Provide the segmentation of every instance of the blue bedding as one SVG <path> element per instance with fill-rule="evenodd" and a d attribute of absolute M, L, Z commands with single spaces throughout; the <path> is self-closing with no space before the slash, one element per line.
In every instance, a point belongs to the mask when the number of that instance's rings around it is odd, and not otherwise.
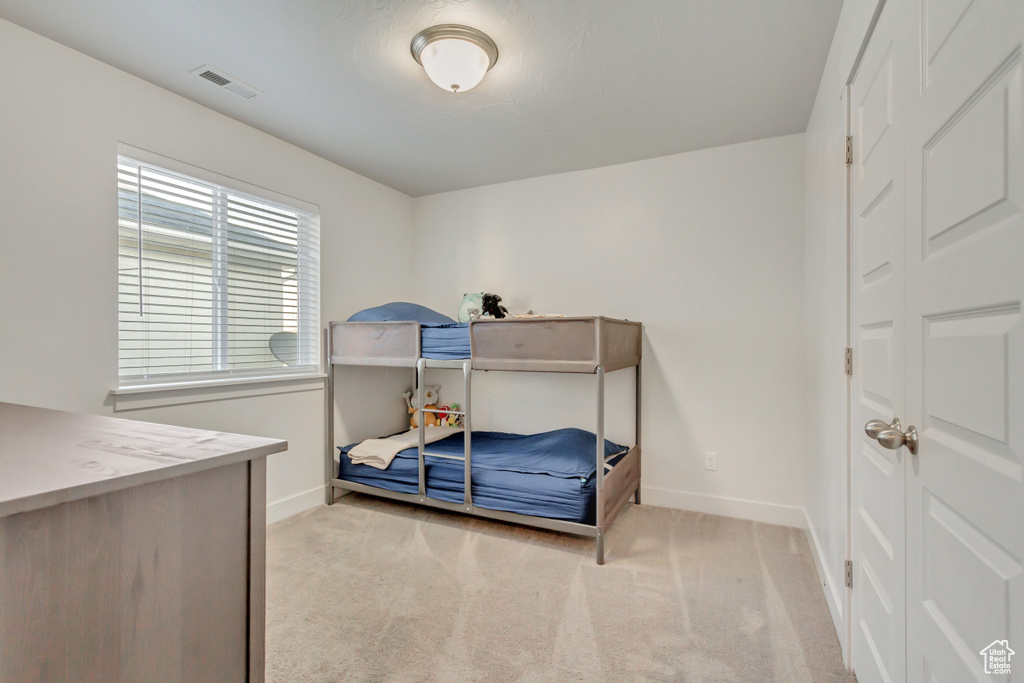
<path fill-rule="evenodd" d="M 474 505 L 485 508 L 592 524 L 595 518 L 595 435 L 588 431 L 572 428 L 532 435 L 519 435 L 500 432 L 472 432 L 472 489 Z M 338 478 L 394 491 L 416 494 L 418 490 L 418 464 L 417 449 L 411 448 L 400 452 L 386 470 L 352 464 L 346 453 L 357 444 L 342 447 Z M 427 456 L 425 462 L 427 496 L 439 500 L 458 503 L 463 501 L 464 466 L 462 462 Z M 456 434 L 427 446 L 428 451 L 449 455 L 463 455 L 463 434 Z M 605 440 L 605 455 L 627 450 L 617 444 Z"/>
<path fill-rule="evenodd" d="M 362 310 L 352 315 L 348 320 L 361 322 L 396 321 L 416 321 L 422 324 L 438 324 L 442 325 L 457 322 L 451 318 L 421 305 L 405 302 L 393 302 L 379 306 Z"/>
<path fill-rule="evenodd" d="M 423 358 L 448 360 L 461 359 L 467 359 L 471 357 L 468 323 L 432 324 L 421 324 L 421 354 Z"/>

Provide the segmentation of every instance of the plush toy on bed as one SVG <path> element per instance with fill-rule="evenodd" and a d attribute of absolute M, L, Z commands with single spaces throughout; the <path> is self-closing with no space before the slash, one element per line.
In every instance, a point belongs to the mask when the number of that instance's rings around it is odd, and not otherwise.
<path fill-rule="evenodd" d="M 427 425 L 436 426 L 440 426 L 440 421 L 435 413 L 438 409 L 437 402 L 440 385 L 424 386 L 424 399 L 426 403 L 424 407 L 424 423 Z M 408 411 L 410 415 L 410 424 L 413 429 L 418 428 L 418 411 L 417 409 L 419 405 L 418 396 L 414 391 L 408 391 L 403 394 L 406 401 Z"/>
<path fill-rule="evenodd" d="M 499 295 L 490 293 L 482 293 L 482 315 L 500 319 L 505 317 L 509 314 L 507 308 L 499 303 L 503 300 Z"/>
<path fill-rule="evenodd" d="M 499 295 L 490 293 L 466 293 L 463 298 L 458 317 L 459 321 L 464 323 L 482 317 L 505 318 L 508 314 L 507 308 L 499 303 L 503 300 Z"/>
<path fill-rule="evenodd" d="M 458 404 L 453 402 L 450 406 L 446 405 L 439 408 L 437 415 L 440 421 L 440 426 L 461 427 L 464 425 L 464 416 L 455 414 L 455 412 L 462 412 Z"/>
<path fill-rule="evenodd" d="M 461 323 L 466 323 L 472 320 L 479 318 L 482 312 L 482 295 L 479 293 L 466 293 L 460 306 L 457 320 Z"/>

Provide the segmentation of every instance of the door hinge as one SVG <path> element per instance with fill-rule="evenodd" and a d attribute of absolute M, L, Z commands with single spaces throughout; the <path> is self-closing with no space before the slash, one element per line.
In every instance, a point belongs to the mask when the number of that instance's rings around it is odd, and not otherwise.
<path fill-rule="evenodd" d="M 853 374 L 853 349 L 848 347 L 845 350 L 844 362 L 845 374 L 852 376 Z"/>
<path fill-rule="evenodd" d="M 851 588 L 853 587 L 853 565 L 852 560 L 845 560 L 845 583 L 846 587 Z"/>
<path fill-rule="evenodd" d="M 846 157 L 845 164 L 853 164 L 853 140 L 852 136 L 847 136 L 845 141 Z"/>

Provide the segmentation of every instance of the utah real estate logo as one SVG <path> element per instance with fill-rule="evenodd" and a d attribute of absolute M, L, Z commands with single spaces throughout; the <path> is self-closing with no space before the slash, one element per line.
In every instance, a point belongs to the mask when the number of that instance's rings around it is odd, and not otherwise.
<path fill-rule="evenodd" d="M 984 660 L 984 673 L 996 675 L 1009 675 L 1011 672 L 1011 657 L 1016 653 L 1008 646 L 1008 640 L 995 640 L 980 652 Z"/>

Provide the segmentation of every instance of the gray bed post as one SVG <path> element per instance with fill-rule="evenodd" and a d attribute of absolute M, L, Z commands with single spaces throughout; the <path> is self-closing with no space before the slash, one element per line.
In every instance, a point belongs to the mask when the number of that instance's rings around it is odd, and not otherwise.
<path fill-rule="evenodd" d="M 330 326 L 325 331 L 325 344 L 326 360 L 325 365 L 326 375 L 326 384 L 325 399 L 327 415 L 325 440 L 327 480 L 326 499 L 326 505 L 333 505 L 335 501 L 335 489 L 331 481 L 339 474 L 335 471 L 333 462 L 334 454 L 334 413 L 335 409 L 334 394 L 334 366 L 332 362 L 332 352 Z"/>
<path fill-rule="evenodd" d="M 471 387 L 472 365 L 471 359 L 463 362 L 465 402 L 462 412 L 464 413 L 464 502 L 468 511 L 472 509 L 473 504 L 472 499 L 471 441 Z"/>
<path fill-rule="evenodd" d="M 425 389 L 424 385 L 426 360 L 421 357 L 417 359 L 416 370 L 418 405 L 417 411 L 418 451 L 418 492 L 421 500 L 426 497 L 425 476 L 425 462 L 424 458 L 425 442 Z"/>
<path fill-rule="evenodd" d="M 603 364 L 596 367 L 597 387 L 596 443 L 596 558 L 597 565 L 604 565 L 604 489 L 605 455 L 604 443 L 605 439 L 605 372 Z"/>
<path fill-rule="evenodd" d="M 642 459 L 641 436 L 642 423 L 641 418 L 642 392 L 642 359 L 635 367 L 635 444 Z M 634 497 L 635 504 L 641 505 L 641 492 L 640 487 L 642 476 L 642 468 L 637 481 L 637 486 Z"/>

